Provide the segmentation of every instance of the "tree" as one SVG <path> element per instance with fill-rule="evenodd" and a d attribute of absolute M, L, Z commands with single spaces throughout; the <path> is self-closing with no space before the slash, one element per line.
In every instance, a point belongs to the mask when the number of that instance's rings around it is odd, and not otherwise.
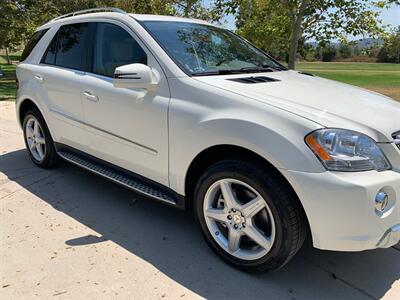
<path fill-rule="evenodd" d="M 175 15 L 184 17 L 189 18 L 194 18 L 212 21 L 216 21 L 221 18 L 220 11 L 214 7 L 210 6 L 211 7 L 206 7 L 203 5 L 203 1 L 199 0 L 174 0 L 176 1 L 171 1 L 171 5 L 173 9 Z"/>
<path fill-rule="evenodd" d="M 393 4 L 400 5 L 400 0 L 386 0 L 382 1 L 379 1 L 375 2 L 376 6 L 383 8 L 383 7 L 387 7 Z"/>
<path fill-rule="evenodd" d="M 327 44 L 329 45 L 325 45 L 321 50 L 321 57 L 323 62 L 330 62 L 334 60 L 336 56 L 337 52 L 337 49 L 333 46 L 335 45 Z"/>
<path fill-rule="evenodd" d="M 176 15 L 211 20 L 215 20 L 219 19 L 218 11 L 212 7 L 202 7 L 202 0 L 102 0 L 0 0 L 0 48 L 5 48 L 8 54 L 8 49 L 14 49 L 25 43 L 37 27 L 47 22 L 57 16 L 84 9 L 99 7 L 114 7 L 122 9 L 130 13 L 158 14 L 165 15 Z"/>
<path fill-rule="evenodd" d="M 237 33 L 252 42 L 265 51 L 268 52 L 274 57 L 281 60 L 286 60 L 288 51 L 288 34 L 290 31 L 290 26 L 286 16 L 281 14 L 280 11 L 283 7 L 279 7 L 280 2 L 275 3 L 262 1 L 241 1 L 229 8 L 229 6 L 225 6 L 226 12 L 235 14 L 236 20 Z M 221 6 L 223 7 L 228 4 L 226 3 Z"/>
<path fill-rule="evenodd" d="M 288 52 L 288 62 L 289 68 L 294 69 L 299 42 L 301 38 L 310 39 L 314 39 L 318 42 L 326 43 L 335 38 L 342 40 L 348 35 L 369 35 L 373 36 L 381 33 L 380 22 L 378 18 L 379 14 L 374 8 L 373 3 L 367 0 L 283 0 L 279 1 L 269 0 L 217 0 L 217 6 L 229 13 L 233 13 L 237 15 L 237 23 L 238 31 L 242 33 L 250 31 L 246 28 L 252 28 L 258 30 L 253 30 L 250 39 L 258 45 L 257 41 L 263 38 L 271 40 L 270 44 L 274 44 L 276 39 L 278 44 L 282 44 L 282 38 L 286 41 L 286 48 Z M 284 34 L 278 36 L 260 36 L 266 32 L 272 34 L 279 32 Z"/>
<path fill-rule="evenodd" d="M 345 58 L 350 58 L 352 54 L 352 49 L 349 43 L 345 42 L 342 42 L 339 47 L 338 52 L 341 58 L 347 59 Z"/>
<path fill-rule="evenodd" d="M 14 1 L 6 0 L 2 0 L 0 7 L 0 49 L 3 48 L 6 50 L 6 55 L 7 63 L 11 65 L 11 61 L 9 55 L 9 51 L 14 49 L 20 45 L 21 39 L 21 34 L 24 34 L 26 30 L 22 14 L 17 5 Z"/>
<path fill-rule="evenodd" d="M 378 54 L 378 61 L 381 62 L 400 63 L 400 26 L 396 31 L 391 34 L 390 34 L 384 39 L 384 43 L 381 49 Z"/>
<path fill-rule="evenodd" d="M 76 10 L 83 9 L 100 5 L 105 6 L 113 1 L 109 0 L 100 1 L 92 0 L 75 0 L 71 1 L 63 0 L 50 0 L 46 1 L 36 0 L 2 0 L 0 3 L 0 48 L 5 48 L 8 62 L 11 63 L 8 54 L 8 50 L 14 50 L 21 47 L 21 45 L 25 44 L 37 27 L 47 22 L 56 16 L 62 14 Z"/>

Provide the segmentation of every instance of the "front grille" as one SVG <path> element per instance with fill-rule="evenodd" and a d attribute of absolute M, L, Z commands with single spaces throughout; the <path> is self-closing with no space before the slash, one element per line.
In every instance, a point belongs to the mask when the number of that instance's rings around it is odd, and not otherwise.
<path fill-rule="evenodd" d="M 400 150 L 400 131 L 397 132 L 392 135 L 392 136 L 394 140 L 394 142 Z"/>

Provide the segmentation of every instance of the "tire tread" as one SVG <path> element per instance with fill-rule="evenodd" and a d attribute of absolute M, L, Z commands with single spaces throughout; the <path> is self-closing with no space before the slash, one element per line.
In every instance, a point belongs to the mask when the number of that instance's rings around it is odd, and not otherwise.
<path fill-rule="evenodd" d="M 249 266 L 249 265 L 238 264 L 217 252 L 223 258 L 229 263 L 245 271 L 254 272 L 259 272 L 275 270 L 281 268 L 295 256 L 302 246 L 308 233 L 308 227 L 305 214 L 300 202 L 297 196 L 280 174 L 276 174 L 270 170 L 262 168 L 240 158 L 233 158 L 217 162 L 210 166 L 201 177 L 195 189 L 195 197 L 196 201 L 200 201 L 196 195 L 199 191 L 201 187 L 207 180 L 211 176 L 216 173 L 225 171 L 243 173 L 248 175 L 263 186 L 264 186 L 278 198 L 282 203 L 280 209 L 285 209 L 287 232 L 290 232 L 290 241 L 287 236 L 283 236 L 283 242 L 285 245 L 285 250 L 269 261 Z M 208 243 L 215 249 L 207 238 L 203 231 L 203 236 L 205 236 Z M 199 213 L 198 205 L 194 205 L 195 210 Z"/>

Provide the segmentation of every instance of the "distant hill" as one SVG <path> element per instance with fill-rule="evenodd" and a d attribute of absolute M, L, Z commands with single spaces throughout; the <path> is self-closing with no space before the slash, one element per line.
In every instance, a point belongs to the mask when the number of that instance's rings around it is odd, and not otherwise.
<path fill-rule="evenodd" d="M 349 41 L 350 43 L 354 43 L 359 49 L 369 48 L 375 44 L 380 46 L 383 44 L 383 40 L 381 39 L 368 38 L 364 38 L 362 39 Z M 317 47 L 318 43 L 314 41 L 312 41 L 308 43 L 308 44 L 312 45 L 314 48 Z M 338 42 L 332 42 L 331 45 L 337 47 L 341 44 Z"/>
<path fill-rule="evenodd" d="M 382 39 L 364 38 L 366 39 L 362 39 L 355 41 L 357 46 L 362 49 L 365 48 L 369 48 L 374 45 L 379 45 L 380 47 L 383 43 L 383 41 Z"/>

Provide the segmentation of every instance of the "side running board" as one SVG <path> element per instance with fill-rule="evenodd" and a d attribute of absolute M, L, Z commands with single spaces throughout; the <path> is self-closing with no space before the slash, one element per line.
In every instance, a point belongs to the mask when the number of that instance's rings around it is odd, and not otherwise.
<path fill-rule="evenodd" d="M 161 190 L 149 185 L 142 180 L 139 179 L 107 166 L 97 162 L 93 161 L 82 156 L 68 151 L 61 150 L 57 151 L 58 155 L 65 160 L 83 168 L 117 183 L 123 186 L 136 192 L 155 199 L 175 206 L 177 203 L 174 198 Z"/>

